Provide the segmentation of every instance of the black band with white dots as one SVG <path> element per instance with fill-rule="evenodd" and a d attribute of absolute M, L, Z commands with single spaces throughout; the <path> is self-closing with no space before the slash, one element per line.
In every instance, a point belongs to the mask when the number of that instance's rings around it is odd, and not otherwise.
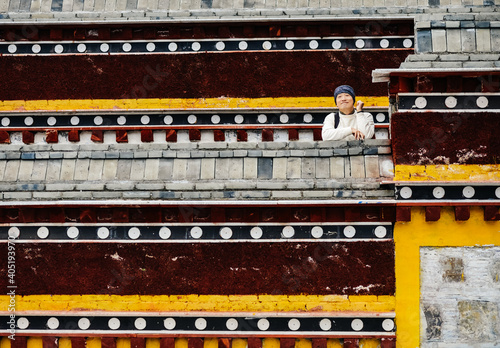
<path fill-rule="evenodd" d="M 335 109 L 327 111 L 318 111 L 310 110 L 302 112 L 295 111 L 291 112 L 261 111 L 246 111 L 213 113 L 201 112 L 188 112 L 164 114 L 158 113 L 137 114 L 129 113 L 108 113 L 99 115 L 79 113 L 77 115 L 59 114 L 5 115 L 0 117 L 0 128 L 35 128 L 39 127 L 48 128 L 75 128 L 90 127 L 94 128 L 121 127 L 162 127 L 195 126 L 248 125 L 322 125 L 326 116 Z M 366 109 L 374 115 L 374 124 L 389 126 L 388 109 Z"/>
<path fill-rule="evenodd" d="M 363 37 L 347 38 L 343 37 L 329 38 L 291 38 L 269 39 L 256 39 L 196 40 L 164 40 L 142 41 L 102 41 L 69 42 L 65 41 L 57 42 L 12 42 L 0 44 L 0 55 L 45 55 L 86 54 L 125 54 L 172 53 L 221 52 L 256 51 L 265 51 L 322 50 L 350 50 L 373 49 L 412 49 L 414 45 L 413 36 L 389 36 L 387 37 Z"/>
<path fill-rule="evenodd" d="M 414 111 L 423 110 L 448 110 L 452 111 L 465 110 L 479 110 L 483 111 L 500 110 L 500 95 L 491 93 L 471 93 L 449 94 L 434 93 L 422 94 L 408 94 L 400 93 L 398 96 L 398 111 L 410 110 Z"/>
<path fill-rule="evenodd" d="M 222 226 L 211 224 L 188 225 L 184 224 L 176 225 L 158 225 L 154 224 L 140 225 L 108 225 L 104 226 L 88 225 L 60 226 L 21 225 L 0 227 L 0 233 L 6 241 L 7 238 L 25 242 L 37 242 L 41 241 L 54 242 L 59 241 L 76 242 L 115 241 L 124 242 L 128 241 L 141 242 L 219 242 L 226 241 L 231 242 L 252 241 L 273 242 L 296 241 L 335 241 L 378 240 L 391 239 L 393 235 L 393 227 L 391 223 L 351 223 L 353 224 L 284 225 L 280 224 L 270 225 L 228 225 Z"/>
<path fill-rule="evenodd" d="M 428 184 L 424 185 L 410 184 L 401 184 L 396 186 L 396 198 L 399 200 L 451 200 L 456 201 L 460 200 L 469 201 L 489 201 L 500 200 L 500 186 L 496 185 L 476 185 L 472 184 L 462 185 L 452 184 L 432 185 Z"/>
<path fill-rule="evenodd" d="M 89 334 L 133 334 L 142 335 L 159 334 L 166 335 L 215 336 L 219 335 L 244 336 L 278 336 L 283 335 L 301 337 L 312 337 L 317 336 L 340 337 L 345 335 L 362 337 L 367 336 L 390 337 L 395 335 L 394 313 L 385 313 L 379 316 L 336 316 L 332 317 L 320 316 L 281 316 L 227 315 L 208 316 L 180 315 L 176 314 L 172 315 L 97 315 L 25 315 L 19 314 L 15 319 L 15 324 L 20 334 Z M 5 333 L 9 328 L 10 316 L 1 316 L 0 321 L 0 333 Z"/>

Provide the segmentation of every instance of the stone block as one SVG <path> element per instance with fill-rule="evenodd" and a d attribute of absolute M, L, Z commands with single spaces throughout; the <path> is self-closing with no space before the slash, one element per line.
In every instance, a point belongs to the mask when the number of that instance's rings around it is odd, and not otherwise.
<path fill-rule="evenodd" d="M 462 52 L 475 52 L 476 48 L 476 36 L 475 29 L 473 28 L 464 28 L 466 29 L 461 29 L 461 36 Z"/>
<path fill-rule="evenodd" d="M 176 181 L 172 182 L 165 183 L 165 189 L 168 191 L 190 191 L 194 189 L 195 188 L 195 184 L 194 183 L 186 182 L 174 182 Z"/>
<path fill-rule="evenodd" d="M 78 158 L 80 159 L 77 159 L 75 165 L 74 180 L 88 180 L 89 171 L 90 159 L 88 158 L 82 159 Z"/>
<path fill-rule="evenodd" d="M 334 157 L 330 158 L 330 174 L 331 178 L 344 178 L 345 176 L 345 158 L 343 157 Z"/>
<path fill-rule="evenodd" d="M 48 161 L 44 160 L 40 161 L 39 159 L 39 161 L 35 161 L 33 167 L 30 180 L 34 181 L 45 181 L 48 164 Z"/>
<path fill-rule="evenodd" d="M 242 179 L 243 177 L 243 158 L 230 158 L 229 161 L 229 169 L 228 176 L 229 174 L 229 179 Z"/>
<path fill-rule="evenodd" d="M 283 179 L 281 180 L 287 179 L 287 168 L 288 158 L 284 157 L 279 157 L 281 158 L 274 158 L 273 161 L 273 169 L 272 178 L 275 179 Z"/>
<path fill-rule="evenodd" d="M 380 177 L 379 158 L 379 156 L 375 155 L 366 155 L 365 157 L 364 155 L 365 165 L 365 177 L 370 178 L 376 178 Z"/>
<path fill-rule="evenodd" d="M 465 61 L 469 60 L 469 56 L 465 54 L 444 54 L 440 55 L 440 60 L 443 61 Z M 461 51 L 461 46 L 460 49 Z"/>
<path fill-rule="evenodd" d="M 258 159 L 256 158 L 252 158 L 248 157 L 243 159 L 243 178 L 246 179 L 256 179 L 258 174 L 257 175 L 258 169 Z"/>
<path fill-rule="evenodd" d="M 113 180 L 117 177 L 118 165 L 119 160 L 115 159 L 108 159 L 104 161 L 103 160 L 102 179 L 105 180 Z"/>
<path fill-rule="evenodd" d="M 79 193 L 83 191 L 103 191 L 105 187 L 105 184 L 103 183 L 83 183 L 81 184 L 76 184 L 75 187 L 75 191 L 78 191 Z M 89 194 L 87 197 L 91 198 L 90 197 Z"/>
<path fill-rule="evenodd" d="M 106 190 L 115 191 L 133 191 L 135 186 L 135 183 L 130 181 L 117 181 L 119 182 L 114 182 L 106 183 L 105 186 Z"/>
<path fill-rule="evenodd" d="M 137 183 L 135 186 L 137 190 L 144 191 L 159 191 L 164 189 L 165 185 L 162 183 Z"/>
<path fill-rule="evenodd" d="M 4 192 L 3 195 L 4 200 L 31 200 L 32 198 L 32 193 L 30 192 Z"/>
<path fill-rule="evenodd" d="M 187 160 L 187 164 L 186 179 L 189 180 L 197 180 L 200 178 L 201 172 L 201 159 L 189 159 L 191 160 Z"/>
<path fill-rule="evenodd" d="M 72 181 L 74 178 L 76 164 L 76 160 L 72 159 L 63 159 L 62 161 L 60 177 L 60 180 L 68 181 Z"/>
<path fill-rule="evenodd" d="M 244 199 L 263 199 L 270 198 L 272 192 L 268 191 L 256 190 L 258 191 L 241 191 L 241 197 Z"/>
<path fill-rule="evenodd" d="M 177 158 L 173 160 L 173 164 L 172 177 L 175 180 L 184 180 L 186 179 L 187 171 L 187 164 L 188 160 L 186 159 L 181 159 Z"/>
<path fill-rule="evenodd" d="M 491 61 L 471 61 L 467 62 L 464 62 L 463 65 L 464 68 L 491 68 L 495 67 L 495 62 Z"/>
<path fill-rule="evenodd" d="M 477 28 L 476 31 L 476 48 L 477 52 L 490 52 L 492 51 L 491 40 L 491 33 L 489 28 Z"/>
<path fill-rule="evenodd" d="M 459 69 L 463 67 L 463 62 L 433 62 L 432 64 L 432 68 L 441 69 Z"/>
<path fill-rule="evenodd" d="M 431 30 L 427 29 L 420 29 L 422 30 L 417 30 L 417 38 L 416 42 L 417 44 L 415 48 L 416 49 L 416 53 L 425 53 L 432 52 L 432 43 Z"/>
<path fill-rule="evenodd" d="M 326 178 L 330 178 L 330 159 L 328 158 L 316 158 L 315 161 L 315 167 L 316 167 L 315 171 L 316 173 L 315 178 L 320 179 Z"/>
<path fill-rule="evenodd" d="M 103 173 L 104 164 L 104 160 L 100 159 L 92 159 L 89 161 L 88 174 L 87 179 L 91 181 L 101 180 Z"/>
<path fill-rule="evenodd" d="M 75 188 L 75 184 L 71 183 L 58 183 L 50 184 L 51 183 L 45 185 L 46 192 L 47 191 L 73 191 Z"/>
<path fill-rule="evenodd" d="M 200 179 L 203 180 L 211 180 L 215 178 L 215 161 L 217 161 L 213 158 L 203 158 L 202 160 L 201 158 Z"/>
<path fill-rule="evenodd" d="M 33 170 L 34 161 L 27 161 L 23 160 L 21 161 L 20 161 L 17 180 L 22 181 L 26 181 L 30 180 Z"/>
<path fill-rule="evenodd" d="M 258 162 L 257 175 L 259 179 L 272 179 L 273 169 L 273 159 L 271 158 L 258 158 Z"/>
<path fill-rule="evenodd" d="M 160 159 L 160 162 L 158 168 L 158 179 L 161 180 L 171 180 L 172 178 L 174 166 L 174 160 L 172 159 Z"/>
<path fill-rule="evenodd" d="M 144 179 L 147 180 L 158 180 L 159 172 L 160 159 L 156 158 L 150 158 L 145 160 Z"/>
<path fill-rule="evenodd" d="M 446 34 L 446 30 L 442 29 L 434 29 L 431 31 L 432 39 L 432 51 L 435 52 L 446 52 L 447 50 Z"/>
<path fill-rule="evenodd" d="M 230 158 L 218 158 L 216 159 L 215 160 L 215 178 L 218 179 L 229 179 L 229 164 Z"/>
<path fill-rule="evenodd" d="M 461 30 L 459 29 L 447 29 L 446 31 L 447 51 L 450 52 L 461 52 L 462 48 L 461 39 Z"/>
<path fill-rule="evenodd" d="M 303 189 L 309 190 L 313 189 L 315 185 L 315 181 L 314 179 L 306 180 L 301 179 L 300 181 L 290 180 L 287 182 L 286 187 L 289 190 L 305 190 Z"/>
<path fill-rule="evenodd" d="M 486 53 L 482 53 L 484 54 L 470 54 L 470 60 L 473 61 L 496 61 L 500 59 L 500 54 Z"/>
<path fill-rule="evenodd" d="M 310 178 L 315 178 L 316 174 L 316 167 L 315 158 L 306 157 L 302 159 L 301 178 L 305 179 Z"/>
<path fill-rule="evenodd" d="M 301 164 L 302 160 L 301 158 L 289 157 L 291 158 L 287 158 L 287 178 L 290 179 L 296 179 L 301 178 Z"/>
<path fill-rule="evenodd" d="M 364 178 L 365 176 L 365 169 L 364 156 L 351 156 L 349 157 L 350 167 L 350 177 L 357 178 Z"/>
<path fill-rule="evenodd" d="M 301 198 L 301 193 L 296 191 L 272 191 L 271 194 L 271 198 L 274 199 L 297 199 Z"/>
<path fill-rule="evenodd" d="M 46 177 L 45 179 L 50 182 L 51 181 L 55 181 L 59 180 L 61 172 L 62 162 L 61 160 L 49 160 L 47 163 L 47 170 Z"/>

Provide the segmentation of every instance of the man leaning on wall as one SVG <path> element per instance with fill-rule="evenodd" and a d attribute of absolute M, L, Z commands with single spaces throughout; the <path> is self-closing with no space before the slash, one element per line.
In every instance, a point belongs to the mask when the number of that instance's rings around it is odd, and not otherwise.
<path fill-rule="evenodd" d="M 341 85 L 335 89 L 334 94 L 335 102 L 340 112 L 331 113 L 326 116 L 322 129 L 322 140 L 360 140 L 373 138 L 374 134 L 374 124 L 373 117 L 370 113 L 361 111 L 364 105 L 363 101 L 358 101 L 355 109 L 354 105 L 355 101 L 355 93 L 353 88 L 348 85 Z"/>

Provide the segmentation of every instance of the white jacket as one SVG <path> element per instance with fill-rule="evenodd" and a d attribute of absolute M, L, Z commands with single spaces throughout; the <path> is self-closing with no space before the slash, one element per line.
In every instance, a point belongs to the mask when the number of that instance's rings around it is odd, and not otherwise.
<path fill-rule="evenodd" d="M 346 115 L 339 112 L 340 116 L 340 122 L 336 129 L 334 125 L 335 119 L 335 113 L 331 113 L 326 116 L 322 129 L 322 140 L 356 140 L 352 132 L 352 128 L 358 129 L 360 131 L 365 135 L 365 139 L 371 139 L 374 135 L 374 125 L 373 116 L 367 112 L 357 112 L 355 109 L 353 114 Z"/>

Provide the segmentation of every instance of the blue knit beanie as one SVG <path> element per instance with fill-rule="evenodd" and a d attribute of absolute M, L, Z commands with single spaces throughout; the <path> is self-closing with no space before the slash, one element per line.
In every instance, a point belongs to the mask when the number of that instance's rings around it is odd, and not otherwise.
<path fill-rule="evenodd" d="M 335 101 L 336 103 L 337 96 L 342 93 L 346 93 L 350 95 L 353 99 L 354 103 L 355 101 L 355 93 L 352 87 L 348 85 L 343 85 L 339 86 L 335 89 L 334 94 Z"/>

